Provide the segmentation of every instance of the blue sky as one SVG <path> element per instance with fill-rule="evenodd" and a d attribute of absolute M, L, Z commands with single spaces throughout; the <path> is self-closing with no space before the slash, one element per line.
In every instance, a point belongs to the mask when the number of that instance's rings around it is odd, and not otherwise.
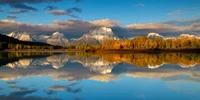
<path fill-rule="evenodd" d="M 45 25 L 54 24 L 54 20 L 68 21 L 69 20 L 76 20 L 90 22 L 98 20 L 102 20 L 109 19 L 109 21 L 118 21 L 117 25 L 121 27 L 126 27 L 127 25 L 136 24 L 160 23 L 168 21 L 180 21 L 191 20 L 200 18 L 200 0 L 38 0 L 40 1 L 34 0 L 30 0 L 30 2 L 26 0 L 0 0 L 0 20 L 12 20 L 17 22 L 33 24 L 41 24 Z M 20 10 L 26 10 L 26 12 L 16 14 L 8 12 L 16 11 Z M 43 9 L 48 6 L 53 6 L 57 9 L 49 10 L 45 10 Z M 71 8 L 71 12 L 67 11 Z M 79 11 L 73 9 L 77 8 Z M 197 34 L 196 30 L 194 34 Z M 1 32 L 6 32 L 5 30 Z M 193 31 L 190 33 L 194 33 Z"/>
<path fill-rule="evenodd" d="M 76 3 L 72 0 L 63 0 L 63 1 L 55 3 L 28 4 L 29 5 L 39 9 L 39 11 L 31 11 L 30 13 L 26 13 L 15 15 L 19 18 L 13 20 L 23 22 L 38 23 L 49 24 L 53 22 L 51 21 L 56 19 L 63 20 L 75 19 L 71 17 L 64 15 L 57 16 L 49 14 L 48 15 L 48 11 L 43 10 L 46 6 L 50 5 L 57 6 L 57 9 L 63 10 L 74 7 L 78 7 L 82 9 L 82 13 L 78 14 L 80 18 L 77 18 L 81 20 L 91 21 L 95 20 L 108 18 L 111 20 L 119 20 L 121 21 L 123 25 L 125 25 L 133 23 L 141 23 L 156 22 L 160 22 L 168 20 L 176 20 L 192 18 L 200 17 L 200 1 L 198 0 L 176 0 L 178 1 L 170 0 L 117 0 L 86 0 L 79 2 L 81 3 Z M 10 15 L 7 11 L 14 10 L 19 10 L 15 8 L 12 8 L 8 5 L 0 5 L 0 8 L 6 10 L 1 14 L 0 18 L 5 20 L 8 15 Z"/>

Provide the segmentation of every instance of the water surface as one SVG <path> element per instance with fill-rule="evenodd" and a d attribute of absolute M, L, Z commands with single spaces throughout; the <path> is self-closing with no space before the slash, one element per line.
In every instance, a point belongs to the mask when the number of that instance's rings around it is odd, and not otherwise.
<path fill-rule="evenodd" d="M 7 54 L 0 54 L 1 61 L 0 74 L 0 100 L 200 100 L 200 67 L 198 63 L 200 63 L 200 54 L 174 53 L 144 54 L 146 53 L 122 54 L 106 54 L 84 53 L 78 52 L 76 53 L 54 54 L 47 54 L 42 56 L 34 56 L 22 57 L 19 55 L 28 55 L 23 53 Z"/>

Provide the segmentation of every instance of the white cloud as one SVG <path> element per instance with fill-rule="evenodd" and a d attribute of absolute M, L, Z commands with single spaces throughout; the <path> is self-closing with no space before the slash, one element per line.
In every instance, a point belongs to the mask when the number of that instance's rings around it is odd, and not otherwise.
<path fill-rule="evenodd" d="M 92 24 L 96 26 L 100 26 L 111 27 L 118 26 L 121 22 L 117 20 L 112 21 L 108 19 L 104 19 L 100 20 L 96 20 L 91 22 Z"/>
<path fill-rule="evenodd" d="M 64 15 L 68 14 L 66 11 L 62 10 L 54 10 L 50 11 L 50 14 L 55 15 Z"/>
<path fill-rule="evenodd" d="M 185 26 L 178 26 L 174 25 L 174 22 L 166 23 L 165 22 L 161 23 L 156 23 L 136 24 L 131 24 L 124 26 L 120 26 L 120 21 L 107 19 L 103 19 L 99 20 L 90 21 L 78 20 L 54 20 L 52 24 L 34 24 L 21 22 L 17 22 L 13 20 L 0 20 L 0 32 L 3 33 L 9 33 L 9 32 L 17 30 L 31 32 L 31 33 L 48 34 L 52 34 L 52 32 L 59 31 L 63 33 L 67 36 L 73 37 L 80 36 L 84 34 L 89 32 L 92 29 L 96 27 L 99 27 L 104 26 L 112 28 L 114 33 L 119 36 L 122 37 L 126 36 L 127 37 L 137 36 L 146 35 L 150 32 L 155 32 L 165 36 L 170 35 L 170 36 L 174 35 L 177 36 L 181 34 L 182 33 L 196 33 L 200 32 L 200 22 L 194 23 L 193 22 L 195 21 L 189 22 L 192 24 Z M 188 23 L 188 21 L 185 22 Z"/>

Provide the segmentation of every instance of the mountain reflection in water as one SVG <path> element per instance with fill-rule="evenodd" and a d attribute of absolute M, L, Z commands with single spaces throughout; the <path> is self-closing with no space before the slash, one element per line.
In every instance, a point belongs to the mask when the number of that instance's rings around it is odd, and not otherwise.
<path fill-rule="evenodd" d="M 145 99 L 149 100 L 158 99 L 166 100 L 171 99 L 178 99 L 187 100 L 193 98 L 192 100 L 200 100 L 200 69 L 199 65 L 200 61 L 200 54 L 174 53 L 143 53 L 123 54 L 107 53 L 109 54 L 95 53 L 91 53 L 77 52 L 75 53 L 67 53 L 54 55 L 50 56 L 51 55 L 40 58 L 35 57 L 24 58 L 13 62 L 13 60 L 6 64 L 0 67 L 0 99 L 7 100 L 15 98 L 17 100 L 39 100 L 37 99 L 46 100 L 66 100 L 67 97 L 70 100 L 79 100 L 81 99 L 88 100 L 99 99 L 97 100 L 106 99 L 108 100 L 113 99 L 137 99 L 135 100 Z M 96 88 L 96 93 L 92 90 Z M 144 87 L 137 87 L 141 85 Z M 155 91 L 151 90 L 155 88 Z"/>

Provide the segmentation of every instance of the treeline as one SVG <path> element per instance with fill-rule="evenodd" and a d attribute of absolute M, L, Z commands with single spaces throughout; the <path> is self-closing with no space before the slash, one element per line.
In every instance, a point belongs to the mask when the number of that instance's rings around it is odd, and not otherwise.
<path fill-rule="evenodd" d="M 183 38 L 171 39 L 167 39 L 157 38 L 151 39 L 145 36 L 141 37 L 137 37 L 130 40 L 126 40 L 121 42 L 116 40 L 111 40 L 106 42 L 102 44 L 101 45 L 101 49 L 199 49 L 200 47 L 200 39 L 195 38 L 191 37 Z"/>
<path fill-rule="evenodd" d="M 32 44 L 28 45 L 20 44 L 19 44 L 10 43 L 6 44 L 6 47 L 9 49 L 19 50 L 24 49 L 29 49 L 27 50 L 31 49 L 42 50 L 48 49 L 53 50 L 55 46 L 45 45 L 37 46 L 39 45 L 30 45 Z M 56 49 L 56 48 L 55 47 L 55 49 Z"/>
<path fill-rule="evenodd" d="M 154 39 L 149 38 L 145 36 L 141 36 L 131 39 L 122 41 L 116 40 L 109 40 L 99 45 L 90 45 L 84 44 L 76 46 L 73 46 L 73 49 L 78 49 L 85 50 L 89 49 L 91 50 L 95 49 L 108 50 L 114 50 L 118 49 L 123 50 L 123 49 L 130 50 L 157 50 L 173 50 L 190 49 L 200 49 L 200 39 L 199 39 L 192 37 L 188 37 L 172 39 L 152 38 Z"/>
<path fill-rule="evenodd" d="M 0 50 L 8 49 L 15 50 L 20 50 L 25 49 L 29 50 L 30 49 L 38 50 L 51 49 L 49 50 L 56 49 L 63 49 L 63 47 L 59 46 L 54 46 L 49 44 L 37 42 L 33 42 L 23 41 L 18 40 L 11 37 L 5 36 L 7 35 L 0 34 Z"/>

